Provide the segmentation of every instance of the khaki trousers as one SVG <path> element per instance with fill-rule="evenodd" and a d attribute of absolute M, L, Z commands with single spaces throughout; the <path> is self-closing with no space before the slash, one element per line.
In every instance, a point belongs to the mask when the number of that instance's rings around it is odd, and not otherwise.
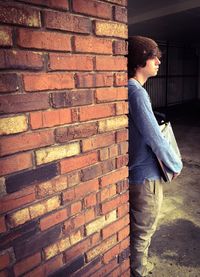
<path fill-rule="evenodd" d="M 161 180 L 152 181 L 146 180 L 145 183 L 140 185 L 130 184 L 130 207 L 131 229 L 131 267 L 135 273 L 136 273 L 140 276 L 146 276 L 148 273 L 148 265 L 147 261 L 148 255 L 148 251 L 150 244 L 152 236 L 156 229 L 158 218 L 162 203 L 163 199 L 163 188 Z"/>

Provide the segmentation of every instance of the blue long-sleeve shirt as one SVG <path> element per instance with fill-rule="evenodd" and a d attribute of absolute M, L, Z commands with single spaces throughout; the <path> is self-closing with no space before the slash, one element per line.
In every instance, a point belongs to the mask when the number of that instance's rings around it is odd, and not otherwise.
<path fill-rule="evenodd" d="M 179 157 L 175 153 L 168 142 L 164 137 L 161 132 L 158 124 L 153 112 L 151 103 L 147 91 L 143 88 L 139 82 L 133 79 L 130 79 L 128 84 L 129 110 L 129 180 L 130 184 L 142 184 L 145 179 L 156 180 L 161 178 L 161 173 L 156 156 L 161 160 L 170 171 L 177 173 L 181 171 L 182 167 L 182 163 Z"/>

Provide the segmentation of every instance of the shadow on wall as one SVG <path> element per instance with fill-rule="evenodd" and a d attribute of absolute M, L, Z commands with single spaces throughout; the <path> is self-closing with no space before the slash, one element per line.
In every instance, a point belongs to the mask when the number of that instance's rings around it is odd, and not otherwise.
<path fill-rule="evenodd" d="M 152 240 L 152 246 L 150 251 L 150 255 L 156 255 L 163 259 L 170 261 L 176 262 L 177 265 L 191 267 L 196 267 L 200 265 L 200 227 L 196 226 L 190 221 L 180 219 L 169 225 L 162 225 L 155 235 Z"/>

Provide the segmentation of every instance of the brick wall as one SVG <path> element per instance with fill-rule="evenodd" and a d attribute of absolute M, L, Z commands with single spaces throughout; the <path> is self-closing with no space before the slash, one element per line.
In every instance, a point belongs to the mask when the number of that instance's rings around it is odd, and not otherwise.
<path fill-rule="evenodd" d="M 1 112 L 0 127 L 1 131 L 0 188 L 0 276 L 91 276 L 129 276 L 129 217 L 127 171 L 127 101 L 126 47 L 125 40 L 127 36 L 127 0 L 58 0 L 25 0 L 23 1 L 0 1 L 0 70 L 0 92 Z"/>

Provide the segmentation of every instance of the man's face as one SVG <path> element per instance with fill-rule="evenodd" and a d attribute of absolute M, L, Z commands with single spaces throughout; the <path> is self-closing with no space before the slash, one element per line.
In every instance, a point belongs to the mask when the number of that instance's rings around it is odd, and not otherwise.
<path fill-rule="evenodd" d="M 148 78 L 154 76 L 156 76 L 157 75 L 160 63 L 161 63 L 158 57 L 157 56 L 153 56 L 155 57 L 149 58 L 146 62 L 146 63 L 145 67 L 141 67 L 140 70 L 144 76 L 144 77 Z"/>

